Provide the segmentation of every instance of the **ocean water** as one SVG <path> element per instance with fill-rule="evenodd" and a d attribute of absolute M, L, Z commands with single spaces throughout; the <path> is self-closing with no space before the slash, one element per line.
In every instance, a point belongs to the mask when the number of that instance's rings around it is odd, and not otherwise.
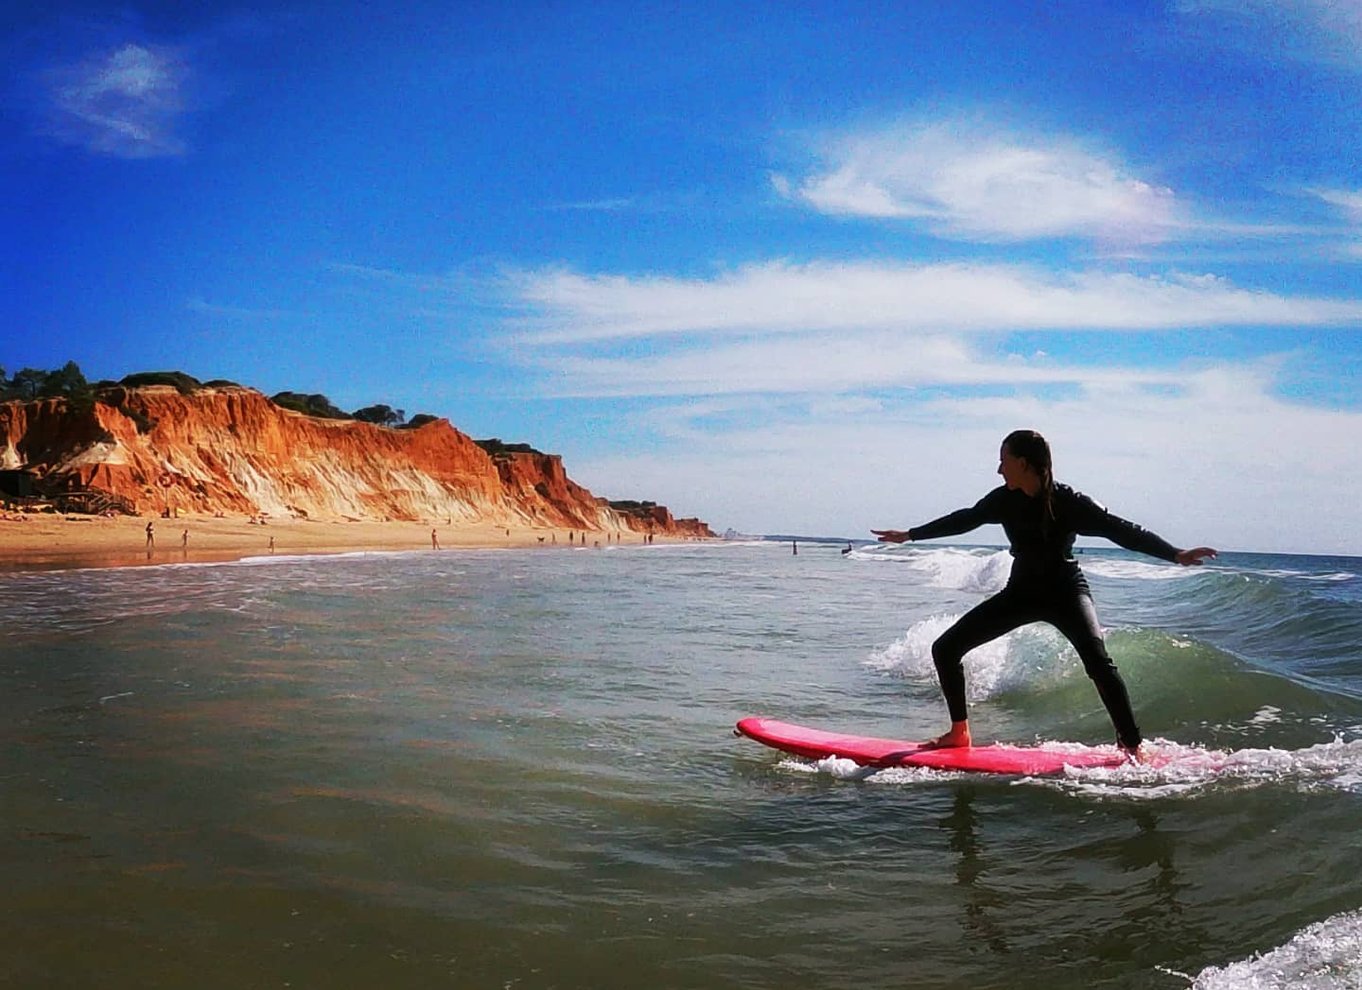
<path fill-rule="evenodd" d="M 1158 763 L 1029 779 L 899 770 L 868 774 L 839 760 L 797 761 L 730 734 L 736 718 L 757 713 L 842 730 L 920 739 L 945 727 L 928 648 L 935 634 L 1006 579 L 1007 555 L 989 549 L 839 547 L 763 543 L 363 555 L 0 574 L 0 799 L 3 803 L 0 985 L 21 987 L 622 988 L 1360 988 L 1362 977 L 1362 559 L 1228 554 L 1208 568 L 1183 569 L 1112 550 L 1083 555 L 1100 613 Z M 1028 627 L 967 657 L 975 738 L 1109 743 L 1111 727 L 1073 652 L 1046 627 Z"/>

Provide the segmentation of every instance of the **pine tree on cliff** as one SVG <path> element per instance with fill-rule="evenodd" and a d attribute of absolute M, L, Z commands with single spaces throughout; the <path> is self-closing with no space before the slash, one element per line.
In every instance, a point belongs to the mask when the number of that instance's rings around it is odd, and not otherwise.
<path fill-rule="evenodd" d="M 396 427 L 401 425 L 405 419 L 405 414 L 403 410 L 396 410 L 385 404 L 376 404 L 356 410 L 352 415 L 354 419 L 364 422 L 384 426 Z"/>
<path fill-rule="evenodd" d="M 48 374 L 41 393 L 44 397 L 66 397 L 70 410 L 79 413 L 88 413 L 94 406 L 94 390 L 74 361 L 69 361 L 60 369 Z"/>
<path fill-rule="evenodd" d="M 8 399 L 17 398 L 31 401 L 40 398 L 64 397 L 73 411 L 85 413 L 94 407 L 94 390 L 75 361 L 68 361 L 63 367 L 55 371 L 48 372 L 32 368 L 25 368 L 16 373 L 11 380 L 6 377 L 3 368 L 0 368 L 0 396 Z"/>
<path fill-rule="evenodd" d="M 6 397 L 28 400 L 39 398 L 48 373 L 38 369 L 30 368 L 24 368 L 17 372 L 6 384 Z"/>

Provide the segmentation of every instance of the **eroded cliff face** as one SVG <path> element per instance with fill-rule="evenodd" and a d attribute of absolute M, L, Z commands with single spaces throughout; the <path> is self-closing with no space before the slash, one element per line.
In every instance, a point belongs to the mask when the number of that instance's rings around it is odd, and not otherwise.
<path fill-rule="evenodd" d="M 509 526 L 537 525 L 602 531 L 623 530 L 685 536 L 713 536 L 702 522 L 620 513 L 568 478 L 559 456 L 519 453 L 493 458 L 445 419 L 405 431 L 358 422 L 313 418 L 278 407 L 257 391 L 245 388 L 208 388 L 185 396 L 169 386 L 106 390 L 88 412 L 73 411 L 64 399 L 0 403 L 0 469 L 31 470 L 46 489 L 96 487 L 127 499 L 139 514 L 158 514 L 168 508 L 181 513 L 293 516 L 321 519 L 487 522 Z"/>

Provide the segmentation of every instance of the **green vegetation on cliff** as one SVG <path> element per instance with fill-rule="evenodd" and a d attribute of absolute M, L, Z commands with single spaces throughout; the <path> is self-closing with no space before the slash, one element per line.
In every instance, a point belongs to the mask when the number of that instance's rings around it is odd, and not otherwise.
<path fill-rule="evenodd" d="M 0 399 L 7 400 L 16 399 L 31 400 L 45 398 L 64 397 L 74 409 L 85 410 L 92 408 L 95 400 L 95 390 L 74 361 L 70 361 L 61 368 L 54 371 L 46 371 L 30 368 L 20 369 L 11 379 L 0 366 Z"/>
<path fill-rule="evenodd" d="M 205 386 L 195 378 L 185 373 L 176 371 L 153 371 L 132 374 L 124 377 L 118 384 L 128 388 L 134 388 L 159 385 L 166 385 L 174 387 L 182 394 L 190 396 Z"/>
<path fill-rule="evenodd" d="M 406 418 L 403 410 L 396 410 L 385 404 L 376 404 L 356 410 L 352 415 L 357 420 L 377 425 L 393 427 L 400 426 Z"/>
<path fill-rule="evenodd" d="M 492 438 L 484 440 L 475 440 L 476 444 L 495 459 L 508 457 L 511 453 L 525 453 L 543 456 L 543 452 L 526 443 L 505 443 L 498 438 Z"/>
<path fill-rule="evenodd" d="M 608 502 L 609 506 L 616 511 L 641 518 L 650 516 L 653 510 L 657 508 L 657 503 L 650 501 L 622 500 L 613 500 Z"/>
<path fill-rule="evenodd" d="M 223 378 L 202 382 L 193 376 L 180 371 L 149 371 L 130 374 L 117 381 L 104 380 L 89 384 L 76 362 L 68 362 L 63 368 L 51 371 L 25 367 L 10 378 L 0 366 L 0 401 L 65 397 L 76 408 L 89 409 L 100 396 L 118 388 L 131 389 L 155 386 L 170 386 L 186 396 L 206 388 L 242 388 L 238 383 Z M 324 394 L 281 391 L 269 398 L 277 405 L 309 416 L 340 420 L 355 420 L 392 428 L 417 427 L 440 417 L 422 413 L 406 423 L 404 411 L 385 404 L 374 404 L 348 413 L 336 406 Z M 121 399 L 112 399 L 121 406 Z"/>
<path fill-rule="evenodd" d="M 270 400 L 280 407 L 315 417 L 340 420 L 349 420 L 355 418 L 335 406 L 324 394 L 305 394 L 288 391 L 284 391 L 271 396 Z"/>

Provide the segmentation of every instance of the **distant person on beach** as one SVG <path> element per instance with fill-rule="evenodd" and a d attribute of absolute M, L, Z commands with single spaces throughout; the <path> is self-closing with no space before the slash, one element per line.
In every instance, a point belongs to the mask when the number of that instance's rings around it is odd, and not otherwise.
<path fill-rule="evenodd" d="M 154 522 L 149 521 L 145 527 L 146 539 L 146 547 L 149 551 L 154 548 Z"/>
<path fill-rule="evenodd" d="M 937 747 L 967 747 L 972 744 L 967 712 L 963 658 L 966 653 L 1025 624 L 1044 621 L 1052 625 L 1074 646 L 1116 729 L 1118 745 L 1137 760 L 1142 739 L 1123 680 L 1106 649 L 1088 584 L 1072 553 L 1075 535 L 1101 536 L 1125 548 L 1190 567 L 1218 554 L 1212 547 L 1178 549 L 1151 532 L 1114 515 L 1089 497 L 1053 480 L 1051 449 L 1040 433 L 1020 429 L 1008 435 L 1001 445 L 998 472 L 1005 481 L 975 504 L 908 530 L 871 530 L 881 541 L 897 543 L 958 535 L 991 523 L 1003 525 L 1014 561 L 1006 587 L 970 610 L 932 644 L 932 655 L 951 720 L 950 730 L 928 744 Z"/>
<path fill-rule="evenodd" d="M 182 533 L 182 537 L 181 541 L 182 551 L 187 551 L 187 547 L 189 535 L 189 531 L 185 528 Z"/>
<path fill-rule="evenodd" d="M 440 546 L 437 535 L 436 529 L 432 529 L 431 534 L 431 545 L 433 550 L 439 550 Z"/>

